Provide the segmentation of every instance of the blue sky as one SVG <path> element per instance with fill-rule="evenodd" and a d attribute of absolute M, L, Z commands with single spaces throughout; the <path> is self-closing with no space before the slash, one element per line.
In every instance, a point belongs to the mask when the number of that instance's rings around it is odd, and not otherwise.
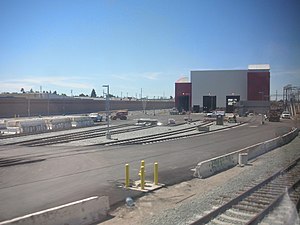
<path fill-rule="evenodd" d="M 21 88 L 38 91 L 42 85 L 43 90 L 50 90 L 69 95 L 73 89 L 73 95 L 90 94 L 93 87 L 99 96 L 103 90 L 102 85 L 109 84 L 112 95 L 139 96 L 142 87 L 144 96 L 153 97 L 174 95 L 174 82 L 182 76 L 190 76 L 190 71 L 198 69 L 247 69 L 248 64 L 271 64 L 271 93 L 282 92 L 282 87 L 289 83 L 300 86 L 300 0 L 153 0 L 132 1 L 124 0 L 21 0 L 0 0 L 0 92 L 19 92 Z"/>

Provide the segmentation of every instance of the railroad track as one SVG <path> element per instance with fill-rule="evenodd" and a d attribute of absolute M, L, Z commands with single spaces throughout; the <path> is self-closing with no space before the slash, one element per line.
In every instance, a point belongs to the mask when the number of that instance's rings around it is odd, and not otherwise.
<path fill-rule="evenodd" d="M 285 168 L 275 173 L 271 176 L 255 185 L 232 199 L 228 199 L 228 201 L 212 210 L 195 222 L 190 224 L 193 225 L 207 224 L 212 225 L 218 224 L 227 225 L 243 224 L 247 225 L 262 224 L 287 224 L 288 216 L 282 216 L 282 221 L 273 221 L 265 219 L 267 222 L 261 222 L 265 217 L 275 209 L 278 210 L 278 206 L 288 195 L 294 204 L 299 206 L 300 192 L 300 158 L 299 158 Z"/>
<path fill-rule="evenodd" d="M 94 145 L 103 145 L 105 146 L 122 145 L 145 144 L 153 143 L 158 142 L 181 138 L 185 137 L 189 137 L 197 135 L 199 135 L 199 132 L 192 134 L 185 134 L 188 132 L 195 131 L 196 129 L 199 125 L 195 125 L 190 127 L 172 131 L 156 134 L 140 137 L 133 138 L 121 140 L 117 140 L 106 143 L 102 143 L 96 144 Z M 201 127 L 208 126 L 214 123 L 211 122 L 206 122 L 200 125 Z"/>
<path fill-rule="evenodd" d="M 84 131 L 73 133 L 60 135 L 49 137 L 40 138 L 29 140 L 20 141 L 4 144 L 2 145 L 19 145 L 31 147 L 51 145 L 71 142 L 73 141 L 77 141 L 105 136 L 107 131 L 107 127 L 92 130 Z M 99 143 L 94 145 L 110 146 L 117 145 L 125 145 L 142 144 L 146 144 L 171 140 L 188 137 L 196 136 L 204 132 L 187 133 L 195 130 L 199 125 L 189 127 L 162 133 L 144 136 L 121 140 L 113 140 L 109 142 Z M 123 125 L 113 126 L 110 131 L 112 135 L 128 132 L 138 131 L 139 130 L 151 128 L 153 126 L 140 127 L 142 126 L 136 126 L 123 129 L 121 128 L 128 127 L 128 124 L 121 124 Z M 200 127 L 208 126 L 212 124 L 211 120 L 200 125 Z M 227 129 L 226 127 L 222 129 Z"/>
<path fill-rule="evenodd" d="M 1 135 L 0 133 L 0 140 L 3 140 L 13 138 L 28 136 L 32 135 L 41 134 L 51 133 L 59 131 L 63 131 L 61 130 L 47 130 L 43 131 L 40 131 L 36 133 L 23 133 L 13 134 L 9 134 Z M 70 131 L 72 130 L 76 131 L 76 129 L 80 129 L 80 126 L 79 128 L 77 127 L 74 127 L 70 128 L 64 129 L 64 131 Z M 100 123 L 99 122 L 95 124 L 90 127 L 95 127 L 100 125 Z M 103 124 L 105 125 L 104 122 Z"/>
<path fill-rule="evenodd" d="M 104 128 L 100 128 L 91 130 L 72 133 L 68 134 L 64 134 L 50 137 L 38 138 L 30 140 L 20 141 L 15 142 L 6 144 L 4 145 L 16 145 L 31 146 L 29 147 L 36 146 L 42 146 L 61 143 L 65 143 L 73 141 L 81 140 L 98 137 L 105 136 L 107 131 L 107 127 L 102 127 Z M 137 131 L 135 130 L 145 129 L 145 127 L 136 127 L 136 126 L 131 128 L 123 129 L 122 128 L 130 126 L 127 124 L 121 124 L 123 125 L 119 125 L 113 126 L 111 128 L 111 133 L 113 134 L 131 131 Z"/>
<path fill-rule="evenodd" d="M 104 128 L 100 128 L 86 131 L 82 131 L 73 133 L 58 135 L 50 137 L 38 138 L 29 140 L 19 141 L 11 143 L 5 144 L 3 145 L 19 145 L 31 147 L 39 146 L 43 146 L 56 144 L 67 143 L 69 142 L 82 140 L 94 138 L 101 137 L 105 136 L 107 131 L 107 127 L 102 127 Z M 120 124 L 122 125 L 117 125 L 110 127 L 110 133 L 113 135 L 128 132 L 130 132 L 147 129 L 153 127 L 151 126 L 147 126 L 143 127 L 139 126 L 134 126 L 131 124 Z"/>

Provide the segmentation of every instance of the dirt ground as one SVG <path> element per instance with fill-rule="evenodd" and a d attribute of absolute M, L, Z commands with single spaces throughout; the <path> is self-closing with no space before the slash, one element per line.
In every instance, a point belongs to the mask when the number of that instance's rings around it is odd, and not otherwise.
<path fill-rule="evenodd" d="M 209 178 L 204 179 L 200 179 L 196 178 L 189 181 L 183 182 L 179 184 L 167 187 L 162 188 L 153 192 L 149 193 L 135 201 L 135 205 L 131 207 L 126 206 L 124 201 L 124 205 L 116 209 L 109 212 L 109 214 L 112 218 L 108 220 L 101 223 L 101 225 L 120 225 L 129 224 L 133 225 L 142 224 L 145 219 L 150 217 L 163 211 L 164 210 L 177 207 L 181 203 L 187 200 L 190 200 L 194 197 L 198 195 L 202 195 L 208 192 L 212 189 L 223 184 L 230 178 L 240 173 L 244 169 L 248 169 L 245 167 L 235 167 L 222 173 L 216 175 Z"/>

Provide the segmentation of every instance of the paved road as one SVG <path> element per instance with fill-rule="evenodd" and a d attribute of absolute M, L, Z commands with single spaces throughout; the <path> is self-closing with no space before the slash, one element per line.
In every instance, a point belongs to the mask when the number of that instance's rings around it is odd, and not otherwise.
<path fill-rule="evenodd" d="M 291 121 L 285 121 L 278 123 L 268 123 L 260 126 L 259 119 L 250 124 L 220 132 L 184 139 L 149 145 L 120 147 L 34 147 L 0 146 L 0 221 L 38 211 L 95 195 L 110 195 L 110 204 L 116 204 L 127 196 L 136 196 L 141 193 L 121 189 L 117 186 L 124 180 L 124 164 L 130 163 L 131 179 L 138 180 L 138 170 L 141 159 L 146 160 L 146 170 L 148 179 L 152 179 L 152 166 L 155 161 L 159 162 L 159 181 L 168 185 L 192 178 L 191 170 L 199 162 L 223 154 L 228 153 L 253 144 L 273 138 L 288 131 L 292 125 Z"/>

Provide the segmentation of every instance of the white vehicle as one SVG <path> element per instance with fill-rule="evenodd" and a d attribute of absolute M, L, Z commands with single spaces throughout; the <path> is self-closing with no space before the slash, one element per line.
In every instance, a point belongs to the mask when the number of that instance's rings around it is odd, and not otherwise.
<path fill-rule="evenodd" d="M 171 118 L 169 118 L 168 121 L 168 125 L 175 125 L 176 124 L 175 119 Z"/>
<path fill-rule="evenodd" d="M 284 111 L 281 115 L 281 118 L 286 119 L 290 119 L 291 116 L 289 112 L 288 111 Z"/>
<path fill-rule="evenodd" d="M 98 113 L 90 113 L 89 116 L 94 122 L 101 122 L 102 120 L 102 116 Z"/>
<path fill-rule="evenodd" d="M 209 112 L 205 115 L 208 117 L 217 117 L 219 115 L 225 116 L 225 111 L 212 111 L 214 112 Z"/>

